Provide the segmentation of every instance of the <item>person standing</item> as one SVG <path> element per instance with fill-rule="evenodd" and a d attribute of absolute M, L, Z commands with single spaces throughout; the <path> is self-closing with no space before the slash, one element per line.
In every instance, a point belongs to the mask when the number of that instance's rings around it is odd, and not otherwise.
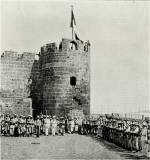
<path fill-rule="evenodd" d="M 66 116 L 65 123 L 65 133 L 68 133 L 69 124 L 68 119 Z"/>
<path fill-rule="evenodd" d="M 75 133 L 78 133 L 79 123 L 78 124 L 78 119 L 76 117 L 74 122 L 75 124 L 75 128 L 74 126 Z"/>
<path fill-rule="evenodd" d="M 26 122 L 25 118 L 22 114 L 18 120 L 18 131 L 20 136 L 24 136 L 25 135 L 26 127 L 25 128 Z"/>
<path fill-rule="evenodd" d="M 36 136 L 39 137 L 40 133 L 41 121 L 39 117 L 40 116 L 37 116 L 37 120 L 35 121 L 36 131 Z"/>
<path fill-rule="evenodd" d="M 82 132 L 82 119 L 83 118 L 79 117 L 78 122 L 78 134 L 81 134 Z"/>
<path fill-rule="evenodd" d="M 63 117 L 61 124 L 62 122 L 61 128 L 62 132 L 61 135 L 64 136 L 65 132 L 65 119 Z"/>
<path fill-rule="evenodd" d="M 13 115 L 10 119 L 10 136 L 14 136 L 14 133 L 15 123 Z"/>
<path fill-rule="evenodd" d="M 147 125 L 145 121 L 144 120 L 143 126 L 141 132 L 141 144 L 142 148 L 142 152 L 146 157 L 147 151 Z"/>
<path fill-rule="evenodd" d="M 4 115 L 3 113 L 0 117 L 0 136 L 2 134 L 4 129 L 3 130 L 4 119 Z"/>
<path fill-rule="evenodd" d="M 136 124 L 134 124 L 132 132 L 133 136 L 133 143 L 132 141 L 133 145 L 133 149 L 136 151 L 139 151 L 139 134 L 140 130 L 138 125 Z"/>
<path fill-rule="evenodd" d="M 22 133 L 23 138 L 26 134 L 26 116 L 22 116 L 22 128 L 21 126 L 22 132 Z"/>
<path fill-rule="evenodd" d="M 86 119 L 85 117 L 82 121 L 82 134 L 86 134 L 85 135 L 87 134 L 86 125 Z"/>
<path fill-rule="evenodd" d="M 72 134 L 74 131 L 75 123 L 73 118 L 71 118 L 70 125 L 70 133 Z"/>
<path fill-rule="evenodd" d="M 44 123 L 45 135 L 48 136 L 49 132 L 50 125 L 50 121 L 49 116 L 46 116 L 45 120 L 44 118 Z"/>
<path fill-rule="evenodd" d="M 30 116 L 28 116 L 26 120 L 26 135 L 29 136 L 30 134 Z"/>
<path fill-rule="evenodd" d="M 9 135 L 10 133 L 10 115 L 8 113 L 5 118 L 5 129 L 6 135 Z"/>
<path fill-rule="evenodd" d="M 18 120 L 18 132 L 20 137 L 22 134 L 22 129 L 21 131 L 22 124 L 23 118 L 22 120 L 22 116 L 21 114 Z"/>
<path fill-rule="evenodd" d="M 125 137 L 126 141 L 126 144 L 125 149 L 128 149 L 128 151 L 131 147 L 130 138 L 130 134 L 131 128 L 130 124 L 127 123 L 127 125 L 125 131 L 126 139 Z"/>
<path fill-rule="evenodd" d="M 65 133 L 65 121 L 64 117 L 60 117 L 59 120 L 59 125 L 58 123 L 59 129 L 59 134 L 63 136 Z"/>
<path fill-rule="evenodd" d="M 27 118 L 26 125 L 27 133 L 26 131 L 27 136 L 31 136 L 33 131 L 33 123 L 34 123 L 31 115 L 30 114 Z"/>
<path fill-rule="evenodd" d="M 56 116 L 53 116 L 53 118 L 51 122 L 52 130 L 52 135 L 55 136 L 57 127 L 57 123 Z"/>
<path fill-rule="evenodd" d="M 52 125 L 51 124 L 52 118 L 53 117 L 49 116 L 50 121 L 49 134 L 52 134 Z"/>
<path fill-rule="evenodd" d="M 32 116 L 30 116 L 30 120 L 31 132 L 31 136 L 33 134 L 34 130 L 34 121 Z"/>
<path fill-rule="evenodd" d="M 150 124 L 148 125 L 147 136 L 148 141 L 147 146 L 147 157 L 150 158 Z"/>
<path fill-rule="evenodd" d="M 40 114 L 39 118 L 41 122 L 40 130 L 40 134 L 44 134 L 44 119 L 46 116 L 41 113 Z"/>
<path fill-rule="evenodd" d="M 17 137 L 19 136 L 18 123 L 18 118 L 16 114 L 14 117 L 15 126 L 14 129 L 14 136 Z"/>

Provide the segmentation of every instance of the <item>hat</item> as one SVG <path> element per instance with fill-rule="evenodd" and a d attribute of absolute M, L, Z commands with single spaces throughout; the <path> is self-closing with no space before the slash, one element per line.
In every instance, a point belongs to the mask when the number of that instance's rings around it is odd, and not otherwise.
<path fill-rule="evenodd" d="M 60 117 L 60 119 L 64 119 L 64 117 Z"/>
<path fill-rule="evenodd" d="M 147 123 L 145 121 L 141 124 L 144 126 L 147 126 Z"/>
<path fill-rule="evenodd" d="M 45 116 L 41 114 L 39 117 L 42 118 Z"/>

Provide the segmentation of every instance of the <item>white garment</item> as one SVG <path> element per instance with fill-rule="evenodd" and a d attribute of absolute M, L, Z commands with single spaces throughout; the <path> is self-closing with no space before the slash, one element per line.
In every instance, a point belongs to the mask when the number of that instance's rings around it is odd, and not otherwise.
<path fill-rule="evenodd" d="M 48 136 L 49 127 L 45 127 L 45 135 Z"/>
<path fill-rule="evenodd" d="M 72 133 L 74 131 L 75 123 L 72 119 L 70 122 L 70 132 Z"/>
<path fill-rule="evenodd" d="M 14 123 L 18 122 L 18 118 L 14 118 Z"/>
<path fill-rule="evenodd" d="M 44 119 L 44 126 L 50 127 L 50 119 Z"/>
<path fill-rule="evenodd" d="M 136 127 L 134 131 L 131 133 L 139 133 L 139 127 Z"/>
<path fill-rule="evenodd" d="M 74 127 L 75 126 L 75 122 L 73 120 L 71 121 L 70 122 L 71 127 Z"/>
<path fill-rule="evenodd" d="M 48 136 L 48 132 L 50 127 L 50 119 L 46 119 L 48 118 L 44 119 L 44 125 L 45 131 L 45 135 Z"/>
<path fill-rule="evenodd" d="M 14 135 L 14 125 L 10 125 L 10 135 Z"/>
<path fill-rule="evenodd" d="M 57 127 L 57 123 L 56 119 L 52 119 L 51 123 L 52 127 L 52 135 L 55 136 Z"/>
<path fill-rule="evenodd" d="M 147 143 L 146 145 L 147 137 L 147 128 L 143 128 L 141 132 L 141 142 L 142 148 L 142 152 L 146 157 L 147 153 Z"/>

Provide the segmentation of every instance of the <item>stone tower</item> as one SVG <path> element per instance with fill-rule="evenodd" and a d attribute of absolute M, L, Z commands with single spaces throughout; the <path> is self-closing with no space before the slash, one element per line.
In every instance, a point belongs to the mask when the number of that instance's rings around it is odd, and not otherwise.
<path fill-rule="evenodd" d="M 83 113 L 87 115 L 90 113 L 90 45 L 89 41 L 85 42 L 78 40 L 66 39 L 62 39 L 58 47 L 55 43 L 51 43 L 41 47 L 41 50 L 39 58 L 40 70 L 40 93 L 39 100 L 38 100 L 41 104 L 40 109 L 42 113 L 47 114 L 65 115 L 70 109 L 76 109 L 83 110 Z"/>

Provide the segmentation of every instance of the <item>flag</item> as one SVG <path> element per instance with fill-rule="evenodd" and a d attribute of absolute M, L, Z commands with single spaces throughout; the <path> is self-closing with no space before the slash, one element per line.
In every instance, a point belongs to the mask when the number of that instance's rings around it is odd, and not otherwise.
<path fill-rule="evenodd" d="M 73 25 L 76 25 L 76 23 L 73 11 L 72 9 L 71 14 L 71 20 L 70 27 L 74 28 L 73 27 Z"/>
<path fill-rule="evenodd" d="M 80 40 L 76 33 L 75 34 L 75 38 L 76 40 Z"/>
<path fill-rule="evenodd" d="M 79 39 L 79 38 L 75 32 L 75 39 L 81 41 L 82 44 L 83 42 L 83 41 Z"/>

